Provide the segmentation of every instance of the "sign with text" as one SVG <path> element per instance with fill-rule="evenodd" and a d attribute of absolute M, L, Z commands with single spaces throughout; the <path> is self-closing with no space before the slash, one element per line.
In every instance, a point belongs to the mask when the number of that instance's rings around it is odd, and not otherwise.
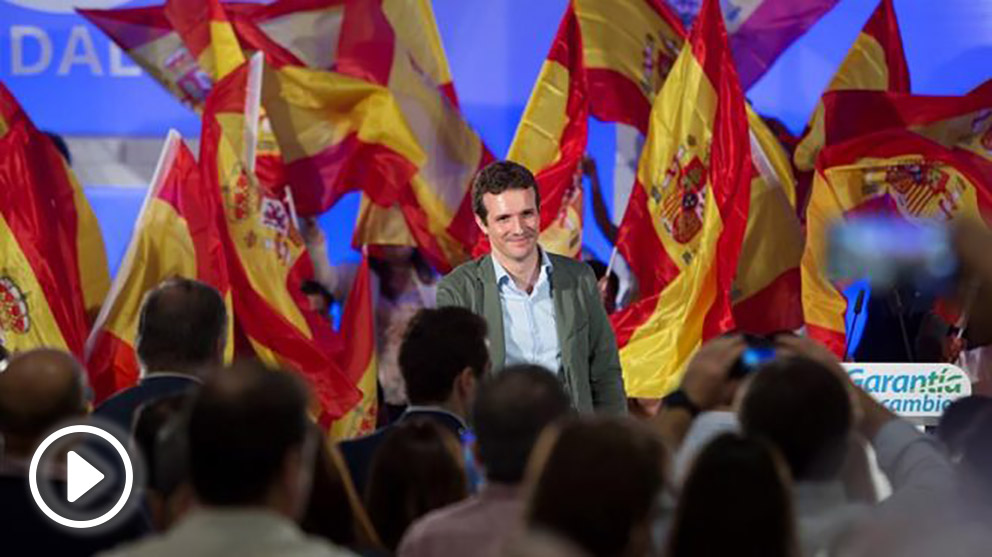
<path fill-rule="evenodd" d="M 131 61 L 128 56 L 101 32 L 74 11 L 78 8 L 106 9 L 160 4 L 165 0 L 0 0 L 0 78 L 12 91 L 39 127 L 66 135 L 85 136 L 132 136 L 153 137 L 164 136 L 169 128 L 177 128 L 187 137 L 199 136 L 199 120 L 193 112 L 182 105 Z"/>
<path fill-rule="evenodd" d="M 928 422 L 939 418 L 948 405 L 955 400 L 971 395 L 971 382 L 965 371 L 955 365 L 940 363 L 844 363 L 843 365 L 853 382 L 893 412 L 907 418 L 922 419 Z"/>

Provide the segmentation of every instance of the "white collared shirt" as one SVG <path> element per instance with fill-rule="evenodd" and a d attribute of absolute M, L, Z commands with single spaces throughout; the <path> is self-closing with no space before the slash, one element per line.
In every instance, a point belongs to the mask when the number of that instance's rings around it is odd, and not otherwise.
<path fill-rule="evenodd" d="M 505 351 L 505 366 L 528 363 L 540 365 L 555 373 L 559 371 L 561 364 L 561 353 L 557 331 L 551 281 L 552 263 L 546 252 L 541 248 L 540 253 L 541 258 L 539 276 L 530 294 L 518 288 L 509 274 L 496 258 L 492 256 L 502 311 Z"/>

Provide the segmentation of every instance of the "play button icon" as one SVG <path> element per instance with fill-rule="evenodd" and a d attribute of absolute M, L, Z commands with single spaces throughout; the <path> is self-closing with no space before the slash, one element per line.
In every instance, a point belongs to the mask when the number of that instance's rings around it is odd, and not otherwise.
<path fill-rule="evenodd" d="M 60 428 L 46 438 L 35 451 L 29 467 L 28 480 L 31 495 L 41 512 L 54 522 L 67 528 L 80 529 L 92 528 L 106 524 L 127 509 L 129 513 L 136 510 L 137 505 L 130 503 L 142 476 L 140 468 L 136 468 L 121 439 L 126 439 L 123 433 L 111 434 L 115 429 L 110 426 L 97 427 L 91 423 L 77 424 Z"/>
<path fill-rule="evenodd" d="M 67 461 L 67 500 L 71 503 L 75 501 L 88 492 L 105 478 L 105 475 L 74 451 L 69 451 Z"/>

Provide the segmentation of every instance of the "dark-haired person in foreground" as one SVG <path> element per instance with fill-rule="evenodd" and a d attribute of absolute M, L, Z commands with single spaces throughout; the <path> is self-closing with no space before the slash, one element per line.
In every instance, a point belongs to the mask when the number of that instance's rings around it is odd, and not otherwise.
<path fill-rule="evenodd" d="M 72 355 L 56 349 L 37 349 L 13 355 L 6 370 L 0 371 L 0 555 L 37 555 L 88 556 L 142 535 L 146 529 L 139 519 L 113 525 L 111 531 L 91 532 L 60 527 L 44 515 L 32 498 L 29 488 L 29 466 L 36 449 L 54 428 L 69 421 L 84 420 L 87 404 L 85 393 L 88 387 L 84 370 Z M 38 473 L 38 484 L 50 483 L 55 493 L 66 493 L 67 485 L 65 461 L 50 467 L 42 466 Z"/>
<path fill-rule="evenodd" d="M 489 327 L 490 351 L 495 373 L 510 365 L 528 363 L 545 367 L 559 376 L 577 411 L 625 413 L 627 407 L 616 341 L 601 300 L 596 279 L 588 265 L 546 252 L 537 244 L 540 221 L 540 199 L 536 179 L 524 166 L 508 161 L 497 161 L 482 169 L 473 183 L 473 208 L 477 224 L 490 241 L 491 254 L 463 264 L 441 280 L 437 295 L 438 306 L 464 307 L 485 318 Z"/>
<path fill-rule="evenodd" d="M 135 414 L 140 406 L 160 397 L 184 392 L 196 386 L 222 361 L 227 331 L 227 314 L 223 299 L 213 287 L 199 281 L 182 278 L 175 278 L 164 281 L 146 295 L 141 308 L 136 345 L 136 353 L 142 369 L 142 376 L 137 384 L 115 394 L 96 408 L 95 415 L 113 423 L 126 432 L 131 431 Z"/>
<path fill-rule="evenodd" d="M 335 557 L 353 554 L 323 540 L 305 535 L 296 524 L 309 498 L 318 440 L 308 415 L 308 392 L 301 380 L 291 373 L 268 369 L 255 361 L 243 361 L 208 380 L 198 392 L 191 408 L 188 425 L 189 475 L 199 506 L 188 513 L 164 535 L 146 540 L 111 553 L 116 556 L 280 556 L 316 556 Z"/>
<path fill-rule="evenodd" d="M 401 345 L 398 359 L 410 405 L 398 419 L 397 423 L 412 418 L 424 418 L 436 421 L 459 439 L 468 429 L 468 415 L 475 397 L 477 385 L 489 368 L 489 357 L 486 345 L 486 323 L 482 318 L 463 308 L 448 307 L 435 309 L 422 309 L 411 320 Z M 356 491 L 365 495 L 374 454 L 391 428 L 387 426 L 369 435 L 340 443 L 339 448 L 347 463 Z"/>
<path fill-rule="evenodd" d="M 702 346 L 688 365 L 676 396 L 669 395 L 654 422 L 672 447 L 680 446 L 698 414 L 738 401 L 737 414 L 744 434 L 770 442 L 784 457 L 794 481 L 792 497 L 801 548 L 804 555 L 831 555 L 853 541 L 866 526 L 878 527 L 878 520 L 927 512 L 927 508 L 944 502 L 954 490 L 954 470 L 936 440 L 917 431 L 913 425 L 899 418 L 852 383 L 834 355 L 814 340 L 788 335 L 775 337 L 776 359 L 764 365 L 743 383 L 743 391 L 737 392 L 743 381 L 730 376 L 731 368 L 746 346 L 741 336 L 720 337 Z M 894 493 L 878 506 L 849 496 L 842 477 L 843 467 L 852 455 L 851 435 L 856 433 L 873 446 L 880 469 L 890 480 Z"/>
<path fill-rule="evenodd" d="M 570 412 L 570 401 L 554 375 L 540 366 L 522 365 L 508 368 L 481 386 L 472 414 L 477 441 L 475 452 L 485 471 L 486 483 L 479 494 L 464 501 L 432 512 L 413 524 L 399 546 L 399 557 L 440 557 L 448 555 L 493 555 L 520 522 L 524 508 L 524 496 L 521 485 L 532 448 L 544 428 Z"/>

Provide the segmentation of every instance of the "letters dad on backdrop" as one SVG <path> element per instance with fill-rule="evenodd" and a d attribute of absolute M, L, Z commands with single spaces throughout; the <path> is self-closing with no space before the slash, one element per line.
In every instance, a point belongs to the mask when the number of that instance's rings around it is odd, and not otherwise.
<path fill-rule="evenodd" d="M 199 123 L 195 114 L 176 101 L 100 31 L 75 12 L 76 8 L 100 8 L 135 7 L 162 2 L 158 0 L 0 0 L 0 78 L 23 104 L 26 110 L 40 127 L 71 136 L 162 137 L 172 127 L 191 138 L 199 134 Z"/>
<path fill-rule="evenodd" d="M 842 364 L 855 384 L 859 386 L 892 411 L 899 415 L 920 423 L 935 424 L 947 406 L 954 400 L 971 395 L 971 382 L 965 371 L 955 365 L 939 363 L 846 363 Z"/>

